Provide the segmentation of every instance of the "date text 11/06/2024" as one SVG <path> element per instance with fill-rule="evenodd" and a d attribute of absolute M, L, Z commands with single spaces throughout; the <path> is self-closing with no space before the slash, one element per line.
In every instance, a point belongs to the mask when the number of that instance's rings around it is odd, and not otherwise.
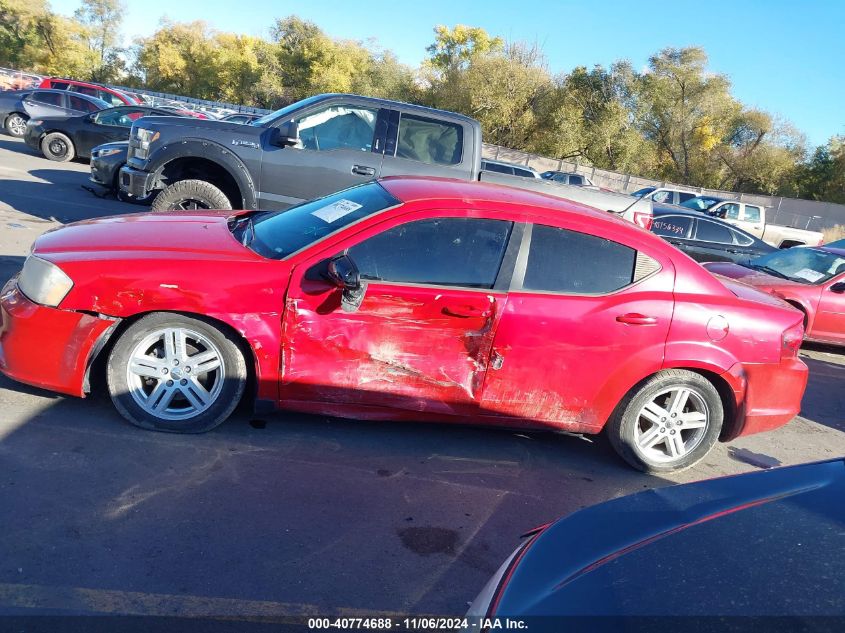
<path fill-rule="evenodd" d="M 524 630 L 528 628 L 526 622 L 520 619 L 502 618 L 476 618 L 420 617 L 398 618 L 385 617 L 383 618 L 309 618 L 307 623 L 309 630 L 349 630 L 353 631 L 374 630 L 438 631 L 465 631 Z"/>

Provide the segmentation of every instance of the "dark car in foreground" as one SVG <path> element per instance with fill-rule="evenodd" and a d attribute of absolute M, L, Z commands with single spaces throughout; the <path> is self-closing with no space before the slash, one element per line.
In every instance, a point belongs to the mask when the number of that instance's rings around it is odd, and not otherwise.
<path fill-rule="evenodd" d="M 659 207 L 654 210 L 654 221 L 651 230 L 655 233 L 699 262 L 724 261 L 740 262 L 779 250 L 744 231 L 715 218 L 706 217 L 696 211 L 668 211 Z"/>
<path fill-rule="evenodd" d="M 845 468 L 845 460 L 839 459 L 649 490 L 589 507 L 531 532 L 480 593 L 466 614 L 471 618 L 510 618 L 525 621 L 527 630 L 559 633 L 579 624 L 579 632 L 585 624 L 606 626 L 600 630 L 837 631 L 845 612 Z M 784 616 L 788 622 L 755 622 L 747 616 Z M 579 620 L 564 616 L 609 616 L 608 620 Z M 713 628 L 699 629 L 696 618 L 709 618 Z M 829 618 L 815 621 L 816 628 L 804 628 L 812 617 Z M 686 616 L 686 620 L 664 620 L 673 616 Z M 469 630 L 486 631 L 477 624 Z"/>
<path fill-rule="evenodd" d="M 142 106 L 119 106 L 80 116 L 32 118 L 27 124 L 25 138 L 27 145 L 40 152 L 47 158 L 54 161 L 64 162 L 77 158 L 90 158 L 92 148 L 107 142 L 128 141 L 129 136 L 133 123 L 146 116 L 170 116 L 170 112 Z"/>
<path fill-rule="evenodd" d="M 693 465 L 719 440 L 776 428 L 798 413 L 808 370 L 797 354 L 803 332 L 800 313 L 779 300 L 739 283 L 720 281 L 658 237 L 612 215 L 549 196 L 503 186 L 443 179 L 397 177 L 355 187 L 284 211 L 152 213 L 85 221 L 46 233 L 37 240 L 20 276 L 7 285 L 0 298 L 0 369 L 14 380 L 81 396 L 89 389 L 89 370 L 98 352 L 106 354 L 108 386 L 115 406 L 130 422 L 151 430 L 200 433 L 218 426 L 234 411 L 251 377 L 257 406 L 361 419 L 439 421 L 594 434 L 604 431 L 620 455 L 637 468 L 661 473 Z"/>
<path fill-rule="evenodd" d="M 4 129 L 9 135 L 20 138 L 25 135 L 27 123 L 31 118 L 61 116 L 59 117 L 83 115 L 111 107 L 106 102 L 91 96 L 70 93 L 63 90 L 41 89 L 31 89 L 18 91 L 0 92 L 0 120 Z"/>

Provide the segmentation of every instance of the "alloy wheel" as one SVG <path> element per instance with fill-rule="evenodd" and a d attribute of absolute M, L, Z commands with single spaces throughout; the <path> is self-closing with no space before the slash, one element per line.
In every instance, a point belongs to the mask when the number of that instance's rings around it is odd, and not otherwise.
<path fill-rule="evenodd" d="M 19 115 L 12 115 L 8 120 L 7 124 L 10 132 L 14 135 L 19 136 L 23 136 L 26 131 L 26 121 Z"/>
<path fill-rule="evenodd" d="M 635 448 L 645 457 L 656 462 L 671 463 L 682 459 L 699 445 L 705 437 L 710 420 L 710 414 L 707 404 L 701 394 L 688 387 L 673 387 L 660 392 L 640 409 L 634 429 Z"/>

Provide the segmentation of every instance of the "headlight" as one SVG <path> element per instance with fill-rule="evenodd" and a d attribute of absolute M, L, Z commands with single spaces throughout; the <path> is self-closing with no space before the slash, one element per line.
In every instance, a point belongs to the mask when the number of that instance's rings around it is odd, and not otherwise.
<path fill-rule="evenodd" d="M 134 148 L 134 156 L 141 159 L 146 159 L 149 155 L 149 146 L 159 138 L 159 132 L 139 127 L 134 129 L 133 135 L 138 139 L 138 146 Z"/>
<path fill-rule="evenodd" d="M 22 293 L 32 301 L 39 304 L 51 307 L 57 307 L 72 288 L 73 284 L 72 280 L 56 265 L 43 259 L 30 255 L 26 260 L 18 280 L 18 287 Z"/>
<path fill-rule="evenodd" d="M 106 149 L 100 150 L 93 152 L 94 158 L 100 158 L 109 156 L 117 154 L 122 152 L 124 150 L 117 148 Z"/>

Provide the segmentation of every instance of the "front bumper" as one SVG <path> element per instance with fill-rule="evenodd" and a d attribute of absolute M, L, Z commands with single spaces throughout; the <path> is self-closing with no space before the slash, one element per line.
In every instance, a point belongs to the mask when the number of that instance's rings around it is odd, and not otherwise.
<path fill-rule="evenodd" d="M 109 330 L 117 324 L 117 319 L 104 318 L 83 313 L 42 306 L 32 302 L 19 291 L 15 278 L 7 283 L 0 294 L 0 372 L 17 381 L 38 387 L 75 396 L 84 396 L 87 386 L 87 372 L 95 350 L 99 349 Z"/>
<path fill-rule="evenodd" d="M 736 364 L 722 376 L 730 383 L 736 397 L 738 422 L 729 436 L 721 438 L 727 441 L 737 437 L 772 430 L 784 425 L 798 415 L 801 409 L 801 401 L 807 385 L 809 371 L 807 365 L 797 357 L 776 363 L 756 364 Z"/>
<path fill-rule="evenodd" d="M 96 158 L 92 157 L 90 164 L 90 172 L 89 180 L 94 183 L 100 185 L 109 189 L 116 188 L 117 184 L 115 177 L 121 164 L 110 164 L 107 159 Z"/>
<path fill-rule="evenodd" d="M 154 177 L 151 173 L 134 169 L 128 165 L 124 165 L 120 170 L 119 175 L 119 186 L 121 191 L 136 198 L 146 198 L 153 190 Z"/>

